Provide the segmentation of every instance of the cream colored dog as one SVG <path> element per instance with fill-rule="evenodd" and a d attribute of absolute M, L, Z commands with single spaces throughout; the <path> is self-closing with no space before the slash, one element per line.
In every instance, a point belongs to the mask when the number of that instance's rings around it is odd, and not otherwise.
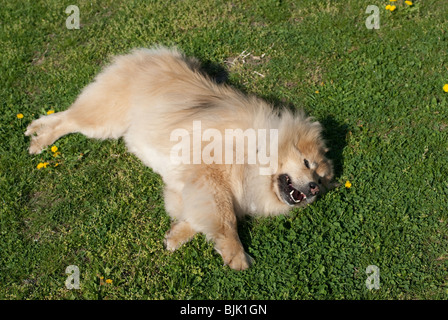
<path fill-rule="evenodd" d="M 321 137 L 322 126 L 301 114 L 295 115 L 287 110 L 276 111 L 267 103 L 254 97 L 247 96 L 225 85 L 219 85 L 200 72 L 200 64 L 196 59 L 188 58 L 175 49 L 157 47 L 150 49 L 137 49 L 130 54 L 116 57 L 111 65 L 104 69 L 91 84 L 86 87 L 68 110 L 45 116 L 33 121 L 27 128 L 26 135 L 31 136 L 30 153 L 36 154 L 62 136 L 70 133 L 79 132 L 91 138 L 104 139 L 123 137 L 128 149 L 161 176 L 165 184 L 164 194 L 166 210 L 173 220 L 171 230 L 166 234 L 165 243 L 167 250 L 175 250 L 200 231 L 214 242 L 225 263 L 233 269 L 241 270 L 249 267 L 251 259 L 244 251 L 237 232 L 237 218 L 245 214 L 269 216 L 286 213 L 292 208 L 309 204 L 328 187 L 333 176 L 332 163 L 325 156 L 327 150 Z M 268 173 L 260 174 L 261 162 L 248 162 L 249 149 L 243 151 L 243 159 L 230 163 L 221 161 L 173 161 L 173 157 L 179 150 L 179 140 L 195 134 L 193 123 L 200 123 L 202 133 L 209 132 L 225 134 L 229 129 L 253 130 L 274 132 L 266 151 L 275 163 L 267 168 Z M 233 151 L 236 147 L 215 135 L 215 143 L 224 143 L 223 149 L 214 148 L 210 155 L 215 160 L 219 150 Z M 201 144 L 189 147 L 191 153 L 205 151 L 203 141 L 207 140 L 202 136 Z M 183 132 L 183 136 L 178 136 L 173 141 L 173 132 Z M 260 152 L 257 145 L 253 150 L 258 156 Z"/>

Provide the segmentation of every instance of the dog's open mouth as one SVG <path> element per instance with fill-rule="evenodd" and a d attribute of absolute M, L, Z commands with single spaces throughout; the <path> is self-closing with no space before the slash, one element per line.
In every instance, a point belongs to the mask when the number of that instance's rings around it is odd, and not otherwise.
<path fill-rule="evenodd" d="M 283 174 L 279 176 L 279 188 L 281 195 L 286 202 L 291 205 L 296 205 L 303 201 L 307 198 L 305 194 L 293 187 L 291 179 L 287 174 Z"/>
<path fill-rule="evenodd" d="M 303 199 L 306 199 L 306 195 L 302 193 L 290 185 L 289 186 L 289 187 L 291 190 L 289 194 L 290 194 L 290 199 L 296 203 L 300 203 Z"/>

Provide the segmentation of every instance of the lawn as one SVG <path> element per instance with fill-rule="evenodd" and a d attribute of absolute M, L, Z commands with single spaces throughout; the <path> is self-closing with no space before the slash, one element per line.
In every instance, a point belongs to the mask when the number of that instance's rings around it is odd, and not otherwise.
<path fill-rule="evenodd" d="M 448 93 L 442 90 L 448 79 L 448 1 L 442 0 L 415 0 L 412 6 L 398 0 L 394 11 L 386 10 L 387 0 L 311 1 L 119 1 L 14 1 L 0 0 L 0 84 L 0 299 L 448 299 Z M 283 105 L 304 110 L 323 123 L 339 186 L 310 206 L 276 218 L 247 218 L 238 225 L 244 248 L 256 261 L 248 271 L 237 272 L 225 267 L 220 256 L 201 234 L 173 254 L 163 248 L 163 237 L 171 224 L 164 208 L 161 178 L 127 151 L 122 140 L 101 142 L 76 134 L 62 138 L 40 155 L 31 156 L 26 152 L 30 141 L 23 133 L 31 121 L 48 112 L 66 110 L 84 87 L 114 55 L 128 52 L 135 47 L 148 47 L 157 43 L 176 46 L 201 60 L 210 74 L 244 91 L 264 98 L 277 106 Z M 72 3 L 79 7 L 80 29 L 67 29 L 65 8 Z M 80 289 L 67 290 L 65 284 L 69 264 L 79 267 Z M 379 7 L 380 29 L 368 29 L 365 24 L 368 4 Z M 379 289 L 366 289 L 366 268 L 371 265 L 379 267 Z"/>

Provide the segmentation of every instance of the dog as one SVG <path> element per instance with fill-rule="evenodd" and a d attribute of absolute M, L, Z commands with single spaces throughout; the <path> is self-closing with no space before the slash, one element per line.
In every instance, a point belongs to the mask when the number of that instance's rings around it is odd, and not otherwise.
<path fill-rule="evenodd" d="M 245 94 L 225 84 L 219 84 L 202 71 L 200 61 L 186 56 L 178 49 L 158 46 L 147 49 L 135 49 L 129 54 L 116 56 L 111 63 L 100 72 L 92 83 L 85 87 L 75 101 L 67 110 L 44 116 L 31 122 L 24 135 L 31 136 L 29 154 L 37 154 L 62 136 L 71 133 L 81 133 L 90 138 L 101 139 L 114 139 L 123 138 L 128 149 L 163 178 L 165 207 L 172 220 L 171 228 L 166 234 L 164 241 L 166 249 L 173 251 L 188 241 L 197 233 L 205 233 L 207 240 L 213 241 L 216 250 L 222 257 L 224 264 L 235 270 L 246 270 L 254 261 L 244 250 L 237 231 L 237 220 L 245 215 L 273 216 L 287 213 L 293 208 L 306 206 L 332 187 L 333 170 L 332 161 L 325 156 L 328 150 L 322 136 L 323 129 L 320 123 L 306 116 L 303 111 L 293 112 L 285 108 L 279 109 L 254 96 Z M 230 143 L 226 135 L 229 131 L 243 133 L 243 141 L 252 142 L 252 147 L 244 149 L 238 156 L 237 143 Z M 253 133 L 267 133 L 264 143 L 253 143 Z M 197 159 L 201 152 L 209 157 Z M 268 167 L 265 162 L 268 153 L 270 162 Z M 227 161 L 222 159 L 223 150 Z M 207 146 L 203 141 L 211 141 Z"/>

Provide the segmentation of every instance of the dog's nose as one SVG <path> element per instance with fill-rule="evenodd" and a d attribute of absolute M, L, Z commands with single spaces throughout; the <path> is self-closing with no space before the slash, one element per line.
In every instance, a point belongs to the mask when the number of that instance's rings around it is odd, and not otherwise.
<path fill-rule="evenodd" d="M 317 195 L 319 192 L 320 191 L 318 185 L 316 183 L 312 182 L 309 183 L 310 191 L 313 195 Z"/>

